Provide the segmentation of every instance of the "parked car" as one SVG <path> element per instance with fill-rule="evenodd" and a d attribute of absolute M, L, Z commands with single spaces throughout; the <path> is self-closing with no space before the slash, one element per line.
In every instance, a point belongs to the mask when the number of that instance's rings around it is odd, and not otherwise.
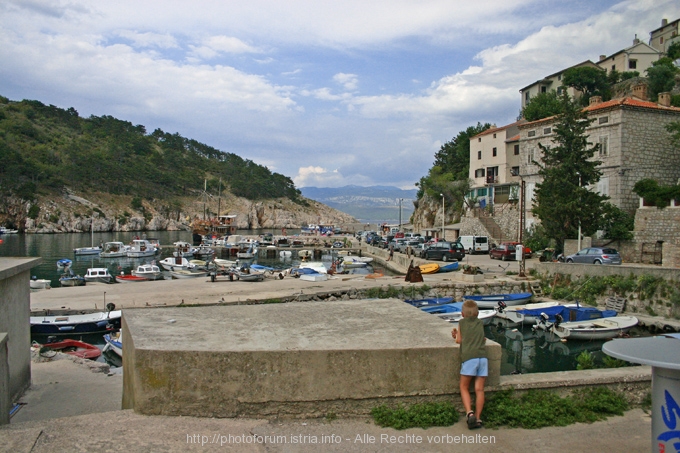
<path fill-rule="evenodd" d="M 420 242 L 416 240 L 409 240 L 407 239 L 399 245 L 398 251 L 401 253 L 406 253 L 407 247 L 411 247 L 412 251 L 414 251 L 420 244 Z"/>
<path fill-rule="evenodd" d="M 462 260 L 465 256 L 465 249 L 460 243 L 456 242 L 455 243 L 442 241 L 435 243 L 424 249 L 421 256 L 426 259 L 432 259 L 445 261 Z"/>
<path fill-rule="evenodd" d="M 503 261 L 514 260 L 516 259 L 516 243 L 510 243 L 506 242 L 502 243 L 494 248 L 489 252 L 491 259 L 499 259 Z"/>
<path fill-rule="evenodd" d="M 531 250 L 528 246 L 524 245 L 523 248 L 525 259 L 531 258 L 533 256 L 533 252 Z M 496 250 L 499 246 L 495 244 L 493 244 L 491 249 L 489 252 L 489 254 L 492 259 L 497 258 L 497 256 L 494 256 L 494 250 Z M 516 246 L 520 244 L 519 242 L 505 242 L 501 244 L 514 245 L 515 247 L 515 252 L 516 250 Z M 512 259 L 516 259 L 516 255 L 512 258 Z M 498 255 L 498 252 L 495 253 Z"/>
<path fill-rule="evenodd" d="M 617 250 L 609 247 L 589 247 L 581 250 L 575 254 L 571 255 L 565 257 L 565 263 L 605 264 L 621 265 L 622 261 L 621 258 Z"/>

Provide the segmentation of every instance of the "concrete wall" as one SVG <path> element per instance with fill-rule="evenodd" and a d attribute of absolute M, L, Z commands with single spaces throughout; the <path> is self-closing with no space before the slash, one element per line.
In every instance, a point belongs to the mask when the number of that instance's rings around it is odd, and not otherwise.
<path fill-rule="evenodd" d="M 30 385 L 31 380 L 30 359 L 30 344 L 31 344 L 29 319 L 30 315 L 30 269 L 41 262 L 41 258 L 1 258 L 0 263 L 0 331 L 8 334 L 7 345 L 10 383 L 9 387 L 10 401 L 16 401 Z"/>
<path fill-rule="evenodd" d="M 9 424 L 9 413 L 11 408 L 12 402 L 10 399 L 10 392 L 9 369 L 8 358 L 7 337 L 7 333 L 0 333 L 0 425 Z"/>

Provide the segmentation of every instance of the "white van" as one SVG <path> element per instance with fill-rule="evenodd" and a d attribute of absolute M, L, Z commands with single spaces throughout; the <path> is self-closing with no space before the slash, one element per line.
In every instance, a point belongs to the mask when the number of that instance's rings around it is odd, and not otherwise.
<path fill-rule="evenodd" d="M 489 253 L 489 240 L 487 236 L 460 236 L 457 240 L 457 242 L 461 243 L 468 254 L 481 253 Z"/>

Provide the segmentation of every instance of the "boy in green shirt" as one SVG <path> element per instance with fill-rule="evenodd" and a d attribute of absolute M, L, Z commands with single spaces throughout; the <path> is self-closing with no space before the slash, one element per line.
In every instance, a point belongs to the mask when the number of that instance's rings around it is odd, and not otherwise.
<path fill-rule="evenodd" d="M 488 362 L 486 354 L 484 333 L 482 321 L 478 319 L 478 306 L 473 300 L 465 300 L 462 309 L 462 318 L 459 323 L 459 329 L 453 328 L 452 336 L 456 343 L 460 344 L 461 362 L 460 391 L 462 401 L 466 412 L 468 429 L 482 428 L 483 424 L 480 418 L 484 403 L 484 386 L 488 371 Z M 469 390 L 470 382 L 475 379 L 475 411 L 472 410 L 471 396 Z"/>

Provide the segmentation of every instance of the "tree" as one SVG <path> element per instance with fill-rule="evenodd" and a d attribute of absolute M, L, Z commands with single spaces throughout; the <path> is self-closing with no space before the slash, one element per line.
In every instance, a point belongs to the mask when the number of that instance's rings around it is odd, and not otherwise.
<path fill-rule="evenodd" d="M 562 79 L 563 85 L 576 89 L 582 93 L 581 102 L 582 105 L 588 105 L 590 97 L 594 95 L 598 95 L 602 96 L 603 100 L 609 100 L 611 96 L 610 84 L 608 80 L 606 71 L 602 69 L 589 66 L 582 66 L 580 67 L 573 67 L 566 70 L 563 75 Z"/>
<path fill-rule="evenodd" d="M 440 173 L 451 173 L 453 180 L 460 180 L 468 178 L 469 170 L 470 138 L 490 128 L 491 124 L 488 123 L 482 124 L 478 122 L 476 126 L 471 126 L 460 132 L 450 141 L 441 146 L 439 151 L 435 155 L 435 160 L 433 166 L 440 167 Z"/>
<path fill-rule="evenodd" d="M 652 63 L 652 67 L 647 69 L 648 89 L 648 94 L 651 101 L 658 101 L 658 94 L 664 92 L 668 92 L 672 90 L 675 84 L 675 76 L 680 70 L 680 69 L 673 64 L 673 60 L 669 57 L 664 57 Z"/>
<path fill-rule="evenodd" d="M 548 236 L 555 240 L 557 249 L 561 249 L 566 238 L 576 237 L 580 225 L 582 233 L 587 236 L 594 234 L 603 224 L 604 202 L 609 198 L 588 190 L 588 186 L 598 182 L 602 173 L 597 168 L 602 162 L 592 159 L 599 145 L 589 146 L 585 132 L 591 121 L 576 102 L 571 100 L 565 91 L 561 97 L 563 113 L 559 115 L 553 128 L 555 135 L 555 146 L 538 145 L 541 151 L 541 163 L 537 162 L 542 182 L 536 185 L 535 196 L 536 204 L 532 211 L 540 220 Z"/>
<path fill-rule="evenodd" d="M 528 121 L 533 121 L 560 114 L 562 111 L 562 106 L 555 90 L 551 90 L 547 92 L 540 93 L 532 98 L 521 111 L 521 116 Z"/>

